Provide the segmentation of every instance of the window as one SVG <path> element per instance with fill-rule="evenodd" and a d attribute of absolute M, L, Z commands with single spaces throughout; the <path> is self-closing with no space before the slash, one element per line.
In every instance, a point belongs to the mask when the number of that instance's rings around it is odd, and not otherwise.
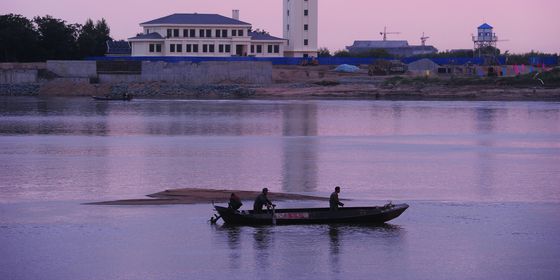
<path fill-rule="evenodd" d="M 170 49 L 169 48 L 170 52 L 175 52 L 175 44 L 171 44 L 169 45 Z"/>
<path fill-rule="evenodd" d="M 179 29 L 174 29 L 173 32 L 173 37 L 179 37 Z"/>
<path fill-rule="evenodd" d="M 308 16 L 309 14 L 307 9 L 305 9 L 304 12 L 304 16 Z"/>
<path fill-rule="evenodd" d="M 194 29 L 190 29 L 189 32 L 190 37 L 194 38 L 196 35 L 196 30 Z"/>
<path fill-rule="evenodd" d="M 307 31 L 308 29 L 308 24 L 304 24 L 304 30 Z"/>
<path fill-rule="evenodd" d="M 150 29 L 146 29 L 146 34 L 149 34 L 150 33 Z"/>
<path fill-rule="evenodd" d="M 167 38 L 173 37 L 172 36 L 172 29 L 167 29 Z"/>
<path fill-rule="evenodd" d="M 162 45 L 161 44 L 157 44 L 155 45 L 156 49 L 156 52 L 161 52 L 162 50 Z"/>
<path fill-rule="evenodd" d="M 225 51 L 226 53 L 230 53 L 231 51 L 231 45 L 225 45 Z"/>
<path fill-rule="evenodd" d="M 237 30 L 232 30 L 232 36 L 237 36 Z"/>
<path fill-rule="evenodd" d="M 279 45 L 274 45 L 274 53 L 279 53 Z"/>
<path fill-rule="evenodd" d="M 214 53 L 215 51 L 215 46 L 216 45 L 212 44 L 210 45 L 209 46 L 209 52 Z"/>
<path fill-rule="evenodd" d="M 215 30 L 215 37 L 220 38 L 221 36 L 221 30 Z"/>
<path fill-rule="evenodd" d="M 288 23 L 287 25 L 287 29 L 289 32 L 290 28 L 290 25 Z"/>
<path fill-rule="evenodd" d="M 189 33 L 187 32 L 190 30 L 186 29 L 183 29 L 183 37 L 189 37 Z"/>
<path fill-rule="evenodd" d="M 188 53 L 192 52 L 192 45 L 191 44 L 187 44 L 186 47 L 186 52 Z"/>
<path fill-rule="evenodd" d="M 199 51 L 199 45 L 198 44 L 194 44 L 193 47 L 193 52 L 198 53 Z"/>
<path fill-rule="evenodd" d="M 273 45 L 268 45 L 268 50 L 267 48 L 268 53 L 272 53 L 273 51 Z"/>
<path fill-rule="evenodd" d="M 182 52 L 182 44 L 177 44 L 176 47 L 176 51 L 178 52 Z"/>
<path fill-rule="evenodd" d="M 207 44 L 203 44 L 202 47 L 202 51 L 203 53 L 207 53 L 208 51 L 208 45 Z"/>
<path fill-rule="evenodd" d="M 238 32 L 238 36 L 244 36 L 244 31 L 243 30 L 239 30 Z"/>
<path fill-rule="evenodd" d="M 224 51 L 224 45 L 220 44 L 219 45 L 218 50 L 219 48 L 219 53 L 223 53 Z"/>
<path fill-rule="evenodd" d="M 199 32 L 199 37 L 201 37 L 201 38 L 205 37 L 205 31 L 202 29 L 200 29 Z"/>
<path fill-rule="evenodd" d="M 308 44 L 308 39 L 304 39 L 304 45 L 307 46 Z"/>
<path fill-rule="evenodd" d="M 252 45 L 251 44 L 250 52 L 253 53 L 255 52 L 255 48 L 254 47 L 256 46 Z"/>
<path fill-rule="evenodd" d="M 262 45 L 258 45 L 256 46 L 257 52 L 258 53 L 262 53 Z"/>
<path fill-rule="evenodd" d="M 225 30 L 222 30 L 222 36 L 223 38 L 227 38 L 228 36 L 228 34 L 227 29 L 223 29 Z"/>
<path fill-rule="evenodd" d="M 149 52 L 154 52 L 155 50 L 155 45 L 153 44 L 149 44 Z"/>
<path fill-rule="evenodd" d="M 210 38 L 211 36 L 212 38 L 212 30 L 211 29 L 207 29 L 206 32 L 206 37 Z"/>
<path fill-rule="evenodd" d="M 290 10 L 287 10 L 287 16 L 290 16 Z"/>

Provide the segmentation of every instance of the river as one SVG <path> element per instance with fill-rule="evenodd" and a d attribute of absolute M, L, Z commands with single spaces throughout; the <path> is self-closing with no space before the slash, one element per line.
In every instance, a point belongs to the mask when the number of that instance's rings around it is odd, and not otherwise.
<path fill-rule="evenodd" d="M 129 102 L 105 102 L 79 98 L 31 98 L 5 97 L 0 102 L 0 279 L 242 279 L 368 279 L 388 277 L 398 279 L 556 279 L 560 278 L 560 102 L 500 102 L 311 100 L 307 101 L 248 101 L 136 100 Z M 166 189 L 187 187 L 259 190 L 266 186 L 272 191 L 328 196 L 337 184 L 347 207 L 405 202 L 411 206 L 402 216 L 384 226 L 311 226 L 229 227 L 209 225 L 210 204 L 162 206 L 88 206 L 81 203 L 103 200 L 137 198 Z M 279 207 L 325 206 L 320 202 L 277 202 Z M 252 198 L 242 198 L 247 209 Z"/>

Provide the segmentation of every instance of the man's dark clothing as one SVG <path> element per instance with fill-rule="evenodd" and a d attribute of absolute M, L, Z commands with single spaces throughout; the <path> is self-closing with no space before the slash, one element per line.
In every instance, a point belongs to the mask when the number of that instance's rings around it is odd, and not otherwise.
<path fill-rule="evenodd" d="M 329 200 L 330 208 L 332 210 L 337 210 L 339 206 L 343 206 L 344 204 L 340 202 L 338 197 L 338 193 L 336 191 L 332 193 Z"/>
<path fill-rule="evenodd" d="M 263 206 L 268 205 L 266 206 L 271 206 L 272 204 L 271 202 L 264 193 L 262 193 L 258 195 L 254 202 L 254 206 L 253 210 L 257 212 L 261 212 L 263 207 Z"/>

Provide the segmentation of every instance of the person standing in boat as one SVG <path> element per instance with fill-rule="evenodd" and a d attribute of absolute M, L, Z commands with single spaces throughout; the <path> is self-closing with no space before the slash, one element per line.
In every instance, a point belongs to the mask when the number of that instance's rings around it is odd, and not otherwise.
<path fill-rule="evenodd" d="M 334 211 L 338 210 L 339 206 L 343 207 L 345 205 L 341 202 L 340 201 L 338 195 L 340 192 L 340 187 L 336 185 L 335 190 L 331 195 L 329 201 L 330 206 L 330 210 Z"/>
<path fill-rule="evenodd" d="M 235 193 L 231 193 L 231 194 L 228 206 L 229 208 L 238 211 L 236 210 L 240 209 L 243 204 L 242 204 L 241 200 Z"/>
<path fill-rule="evenodd" d="M 257 196 L 254 202 L 254 206 L 253 210 L 256 212 L 262 212 L 263 205 L 264 206 L 270 207 L 274 207 L 277 205 L 272 204 L 272 202 L 268 199 L 267 194 L 268 194 L 268 190 L 267 188 L 263 188 L 262 191 L 262 193 Z"/>

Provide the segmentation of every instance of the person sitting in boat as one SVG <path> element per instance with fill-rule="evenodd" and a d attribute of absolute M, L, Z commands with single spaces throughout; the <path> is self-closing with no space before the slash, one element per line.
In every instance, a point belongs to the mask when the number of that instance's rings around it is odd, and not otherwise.
<path fill-rule="evenodd" d="M 334 210 L 332 211 L 338 210 L 339 206 L 343 207 L 345 205 L 341 202 L 340 201 L 338 195 L 340 192 L 340 187 L 336 185 L 335 190 L 331 195 L 329 201 L 330 206 L 330 210 Z"/>
<path fill-rule="evenodd" d="M 268 190 L 267 188 L 263 188 L 262 191 L 262 193 L 257 196 L 254 202 L 254 206 L 253 210 L 256 212 L 262 212 L 262 210 L 263 206 L 267 206 L 267 208 L 274 207 L 277 205 L 271 203 L 267 196 L 268 192 Z"/>
<path fill-rule="evenodd" d="M 236 211 L 241 208 L 242 204 L 243 205 L 240 198 L 234 193 L 231 193 L 230 199 L 229 201 L 228 208 L 232 209 Z"/>

